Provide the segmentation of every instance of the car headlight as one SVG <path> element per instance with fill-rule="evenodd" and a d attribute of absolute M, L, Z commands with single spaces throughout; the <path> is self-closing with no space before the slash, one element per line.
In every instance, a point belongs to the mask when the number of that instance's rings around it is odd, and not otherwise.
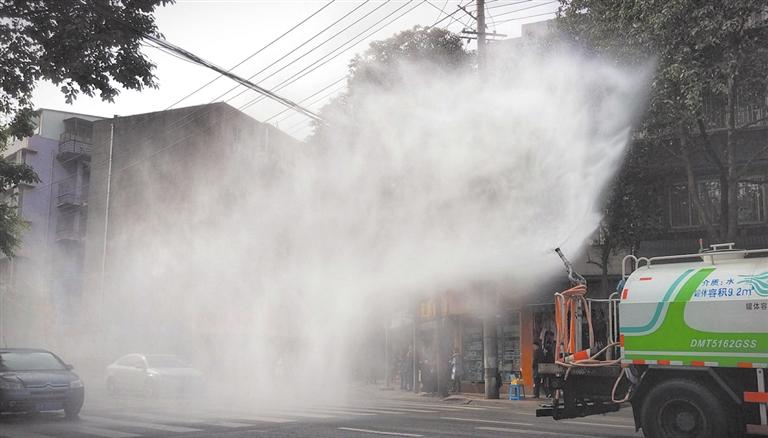
<path fill-rule="evenodd" d="M 22 383 L 15 381 L 4 380 L 0 380 L 0 389 L 11 390 L 19 390 L 24 388 L 24 385 Z"/>
<path fill-rule="evenodd" d="M 84 385 L 82 381 L 83 380 L 77 379 L 70 382 L 70 388 L 74 389 L 79 388 L 83 388 L 84 386 Z"/>

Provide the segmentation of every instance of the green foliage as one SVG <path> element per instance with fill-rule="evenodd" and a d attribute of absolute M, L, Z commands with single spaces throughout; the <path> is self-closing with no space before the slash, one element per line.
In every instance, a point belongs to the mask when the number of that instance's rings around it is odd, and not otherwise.
<path fill-rule="evenodd" d="M 470 57 L 468 52 L 464 49 L 461 38 L 456 34 L 441 28 L 428 28 L 417 26 L 412 29 L 401 32 L 385 40 L 372 42 L 369 47 L 363 54 L 355 56 L 350 63 L 350 73 L 349 84 L 350 88 L 363 84 L 384 87 L 392 86 L 403 80 L 402 73 L 399 67 L 408 62 L 429 63 L 433 64 L 436 69 L 446 71 L 467 67 Z"/>
<path fill-rule="evenodd" d="M 721 223 L 717 229 L 705 216 L 695 184 L 691 187 L 693 201 L 711 237 L 717 240 L 729 240 L 735 238 L 737 222 L 737 185 L 755 159 L 739 163 L 735 159 L 736 138 L 732 134 L 744 126 L 737 126 L 734 117 L 725 117 L 726 140 L 717 144 L 710 143 L 709 132 L 718 116 L 734 114 L 738 107 L 753 100 L 763 100 L 766 94 L 766 71 L 768 67 L 768 27 L 762 14 L 767 6 L 765 1 L 743 0 L 636 0 L 619 2 L 600 0 L 561 0 L 561 27 L 576 38 L 586 50 L 595 52 L 626 65 L 638 65 L 655 60 L 657 70 L 650 87 L 649 108 L 637 133 L 639 137 L 665 145 L 671 155 L 677 158 L 691 179 L 696 157 L 703 157 L 718 171 L 723 194 L 720 210 Z"/>
<path fill-rule="evenodd" d="M 562 15 L 560 22 L 564 29 L 578 38 L 586 48 L 614 57 L 620 62 L 633 65 L 655 60 L 658 72 L 651 85 L 650 107 L 647 128 L 657 134 L 660 129 L 674 131 L 681 121 L 692 126 L 702 115 L 706 97 L 726 98 L 728 80 L 735 75 L 746 86 L 758 86 L 765 80 L 764 69 L 768 62 L 768 57 L 766 28 L 753 26 L 753 19 L 761 13 L 767 4 L 750 0 L 736 0 L 724 2 L 719 0 L 639 0 L 618 2 L 598 0 L 560 0 Z"/>
<path fill-rule="evenodd" d="M 461 38 L 457 35 L 445 29 L 416 26 L 414 28 L 398 33 L 388 39 L 372 42 L 364 53 L 355 56 L 350 62 L 346 92 L 332 100 L 321 110 L 326 120 L 334 119 L 334 126 L 344 125 L 343 115 L 354 111 L 352 96 L 361 89 L 371 87 L 386 89 L 398 85 L 409 78 L 403 76 L 408 74 L 407 63 L 429 63 L 436 75 L 465 68 L 472 68 L 473 55 L 464 49 Z M 324 125 L 315 124 L 315 133 L 308 141 L 312 143 L 319 142 L 325 132 Z"/>
<path fill-rule="evenodd" d="M 32 109 L 31 97 L 38 80 L 49 80 L 60 87 L 69 104 L 81 93 L 90 96 L 98 95 L 105 100 L 112 101 L 119 92 L 118 86 L 134 89 L 157 86 L 152 72 L 154 65 L 141 53 L 139 33 L 158 35 L 153 15 L 156 6 L 170 4 L 173 0 L 61 0 L 57 1 L 35 0 L 0 0 L 0 73 L 0 115 L 6 124 L 0 126 L 0 143 L 4 144 L 7 137 L 23 137 L 31 134 L 30 113 Z"/>
<path fill-rule="evenodd" d="M 663 230 L 661 219 L 662 214 L 661 203 L 663 189 L 658 178 L 650 172 L 650 168 L 646 161 L 648 154 L 648 146 L 643 143 L 636 143 L 631 148 L 622 168 L 618 173 L 604 209 L 604 218 L 600 226 L 600 233 L 603 237 L 599 243 L 603 250 L 613 253 L 621 249 L 635 249 L 642 240 L 651 239 Z"/>
<path fill-rule="evenodd" d="M 98 95 L 105 100 L 112 101 L 119 92 L 119 87 L 138 90 L 157 86 L 152 72 L 154 65 L 140 51 L 141 33 L 158 35 L 153 13 L 158 6 L 172 3 L 174 0 L 0 0 L 0 111 L 0 153 L 4 150 L 10 139 L 27 137 L 33 133 L 36 114 L 33 108 L 32 95 L 37 83 L 42 80 L 48 80 L 59 86 L 69 104 L 81 93 L 90 96 Z M 11 257 L 19 244 L 22 231 L 27 226 L 14 207 L 7 202 L 13 197 L 13 189 L 23 183 L 29 184 L 40 182 L 33 169 L 24 164 L 16 164 L 0 158 L 0 194 L 5 202 L 0 202 L 0 252 Z"/>

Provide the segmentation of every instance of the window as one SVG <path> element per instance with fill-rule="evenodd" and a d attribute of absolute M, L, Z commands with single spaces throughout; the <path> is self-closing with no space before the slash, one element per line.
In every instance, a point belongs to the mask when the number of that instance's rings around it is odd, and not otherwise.
<path fill-rule="evenodd" d="M 752 182 L 740 182 L 738 190 L 738 222 L 743 224 L 764 222 L 765 215 L 763 191 L 760 184 Z"/>
<path fill-rule="evenodd" d="M 720 208 L 721 197 L 720 182 L 715 180 L 698 182 L 699 199 L 712 224 L 720 224 L 721 206 Z M 692 223 L 696 225 L 702 224 L 698 213 L 694 210 L 692 213 Z"/>
<path fill-rule="evenodd" d="M 46 352 L 30 351 L 21 351 L 17 352 L 8 352 L 0 353 L 0 371 L 31 371 L 54 370 L 62 370 L 66 369 L 63 363 L 50 353 Z"/>
<path fill-rule="evenodd" d="M 690 199 L 686 184 L 681 183 L 679 184 L 675 184 L 671 187 L 670 196 L 670 223 L 673 228 L 692 226 L 692 208 L 690 204 Z"/>
<path fill-rule="evenodd" d="M 759 183 L 749 182 L 740 182 L 738 188 L 738 224 L 760 223 L 765 221 L 765 205 L 764 190 Z M 691 196 L 685 183 L 672 184 L 670 191 L 670 225 L 674 228 L 692 227 L 702 225 L 698 212 L 692 200 Z M 721 192 L 719 180 L 706 180 L 697 182 L 699 200 L 714 225 L 720 224 L 720 210 Z"/>

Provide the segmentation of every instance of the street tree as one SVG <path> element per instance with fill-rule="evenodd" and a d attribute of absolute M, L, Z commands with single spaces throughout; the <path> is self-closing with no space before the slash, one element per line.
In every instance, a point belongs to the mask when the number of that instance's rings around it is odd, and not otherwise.
<path fill-rule="evenodd" d="M 57 1 L 35 0 L 0 0 L 0 89 L 0 144 L 3 151 L 12 139 L 28 136 L 33 133 L 36 114 L 33 108 L 32 96 L 36 85 L 43 80 L 59 85 L 67 103 L 72 103 L 78 95 L 97 96 L 111 102 L 119 93 L 120 88 L 139 90 L 157 85 L 153 73 L 154 65 L 141 51 L 141 34 L 159 35 L 153 14 L 158 6 L 169 4 L 174 0 L 69 0 Z M 15 209 L 6 201 L 0 208 L 0 251 L 10 256 L 19 243 L 20 234 L 24 226 Z M 36 174 L 26 165 L 0 160 L 0 193 L 7 199 L 18 184 L 39 182 Z"/>
<path fill-rule="evenodd" d="M 575 37 L 586 49 L 628 65 L 639 65 L 653 61 L 656 65 L 656 74 L 650 85 L 649 110 L 636 135 L 646 141 L 654 141 L 663 148 L 685 169 L 687 187 L 700 223 L 704 225 L 711 240 L 733 240 L 737 235 L 740 185 L 754 170 L 754 165 L 768 157 L 768 143 L 749 151 L 742 145 L 741 134 L 760 120 L 738 124 L 736 116 L 739 106 L 766 100 L 766 69 L 768 65 L 768 32 L 764 12 L 766 3 L 749 0 L 736 0 L 725 2 L 717 0 L 640 0 L 629 2 L 607 2 L 600 0 L 560 0 L 560 24 L 562 29 Z M 717 169 L 718 185 L 702 192 L 694 177 L 694 169 L 703 159 Z M 711 122 L 720 115 L 725 119 L 723 140 L 714 138 L 717 124 Z"/>
<path fill-rule="evenodd" d="M 433 27 L 414 26 L 414 28 L 400 32 L 387 39 L 371 42 L 366 51 L 357 55 L 350 61 L 346 91 L 335 98 L 321 110 L 323 114 L 349 114 L 354 111 L 352 97 L 360 90 L 367 87 L 383 89 L 397 86 L 407 79 L 407 70 L 401 67 L 409 63 L 430 64 L 436 74 L 471 68 L 474 58 L 473 54 L 465 49 L 460 36 L 446 29 Z M 319 140 L 322 136 L 325 126 L 315 124 L 315 132 L 310 142 Z"/>
<path fill-rule="evenodd" d="M 599 260 L 589 258 L 587 262 L 601 269 L 601 282 L 604 296 L 608 294 L 609 274 L 611 257 L 625 252 L 635 253 L 641 241 L 652 239 L 663 230 L 661 219 L 661 192 L 663 188 L 648 159 L 649 144 L 638 142 L 630 146 L 627 156 L 612 185 L 603 210 L 603 217 L 593 244 L 597 249 Z"/>

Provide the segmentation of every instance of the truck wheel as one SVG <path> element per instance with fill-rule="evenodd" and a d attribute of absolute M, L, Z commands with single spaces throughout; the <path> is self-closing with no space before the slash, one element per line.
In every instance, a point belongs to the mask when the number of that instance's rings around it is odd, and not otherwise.
<path fill-rule="evenodd" d="M 653 388 L 646 397 L 642 406 L 642 428 L 645 436 L 649 438 L 710 438 L 733 437 L 738 435 L 737 429 L 731 409 L 719 400 L 708 387 L 695 381 L 680 379 L 675 379 L 662 382 Z"/>

